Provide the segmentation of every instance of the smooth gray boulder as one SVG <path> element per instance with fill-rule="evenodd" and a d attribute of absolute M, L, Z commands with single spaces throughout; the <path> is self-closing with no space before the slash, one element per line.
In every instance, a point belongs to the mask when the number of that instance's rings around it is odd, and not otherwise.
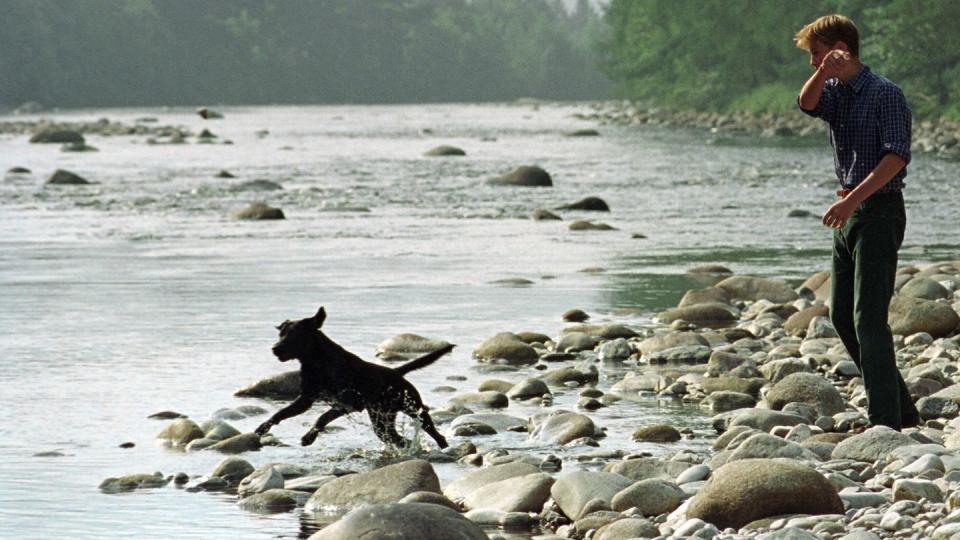
<path fill-rule="evenodd" d="M 591 324 L 574 324 L 566 327 L 561 331 L 561 335 L 573 332 L 580 332 L 606 340 L 611 340 L 619 338 L 626 338 L 626 339 L 640 336 L 636 331 L 624 325 L 623 324 L 601 324 L 597 325 Z"/>
<path fill-rule="evenodd" d="M 463 499 L 463 504 L 466 509 L 489 508 L 510 512 L 538 512 L 542 510 L 544 504 L 550 496 L 550 490 L 555 480 L 549 474 L 537 472 L 523 476 L 510 478 L 482 486 L 472 492 Z"/>
<path fill-rule="evenodd" d="M 844 506 L 832 484 L 813 468 L 785 459 L 745 459 L 729 463 L 717 469 L 691 501 L 686 511 L 688 517 L 702 519 L 722 529 L 730 527 L 737 529 L 757 519 L 788 514 L 843 514 Z"/>
<path fill-rule="evenodd" d="M 270 399 L 284 401 L 291 401 L 298 397 L 301 389 L 300 382 L 300 372 L 298 370 L 281 373 L 267 378 L 246 387 L 240 389 L 235 392 L 233 396 L 240 397 Z"/>
<path fill-rule="evenodd" d="M 899 289 L 898 294 L 905 296 L 930 300 L 945 299 L 950 298 L 950 292 L 942 285 L 938 282 L 930 278 L 918 276 L 912 279 Z"/>
<path fill-rule="evenodd" d="M 250 451 L 258 451 L 262 446 L 260 436 L 254 433 L 245 433 L 228 438 L 213 445 L 207 449 L 227 454 L 237 454 Z"/>
<path fill-rule="evenodd" d="M 734 416 L 729 422 L 728 427 L 737 426 L 746 426 L 754 428 L 764 432 L 769 432 L 773 427 L 782 426 L 792 426 L 808 423 L 808 419 L 798 415 L 764 409 L 749 409 Z"/>
<path fill-rule="evenodd" d="M 485 341 L 474 351 L 474 355 L 477 359 L 488 362 L 501 361 L 513 365 L 529 365 L 535 363 L 539 359 L 539 355 L 533 347 L 522 340 L 515 333 L 503 332 L 495 335 Z"/>
<path fill-rule="evenodd" d="M 709 343 L 701 334 L 693 332 L 679 332 L 666 334 L 645 339 L 639 343 L 638 348 L 639 352 L 644 356 L 648 356 L 661 351 L 679 347 L 694 346 L 701 346 L 710 347 Z"/>
<path fill-rule="evenodd" d="M 215 467 L 210 476 L 222 478 L 230 485 L 237 485 L 245 478 L 254 472 L 255 468 L 247 461 L 241 458 L 235 456 L 231 456 L 224 459 Z"/>
<path fill-rule="evenodd" d="M 634 441 L 639 442 L 667 443 L 679 441 L 681 438 L 681 434 L 676 428 L 671 425 L 665 424 L 654 425 L 641 427 L 635 430 L 631 436 Z"/>
<path fill-rule="evenodd" d="M 273 489 L 280 489 L 284 488 L 284 479 L 281 473 L 272 466 L 268 465 L 256 470 L 242 480 L 238 486 L 238 495 L 243 498 Z"/>
<path fill-rule="evenodd" d="M 415 356 L 429 353 L 450 345 L 447 341 L 427 338 L 416 334 L 408 333 L 404 333 L 392 337 L 382 342 L 377 346 L 376 353 L 377 357 L 408 356 Z"/>
<path fill-rule="evenodd" d="M 731 276 L 719 282 L 715 286 L 724 290 L 732 300 L 756 301 L 763 299 L 776 303 L 785 303 L 795 301 L 798 297 L 797 293 L 785 282 L 780 280 L 748 276 Z"/>
<path fill-rule="evenodd" d="M 593 350 L 600 342 L 600 338 L 579 332 L 571 332 L 562 335 L 556 345 L 556 351 L 561 352 L 576 352 Z"/>
<path fill-rule="evenodd" d="M 738 315 L 734 308 L 726 304 L 718 303 L 698 303 L 693 305 L 668 309 L 657 314 L 655 318 L 666 325 L 678 320 L 686 321 L 701 326 L 711 327 L 728 326 L 738 321 Z"/>
<path fill-rule="evenodd" d="M 512 386 L 506 393 L 507 397 L 511 399 L 520 400 L 551 394 L 547 384 L 541 380 L 536 378 L 529 378 Z"/>
<path fill-rule="evenodd" d="M 365 539 L 414 540 L 487 540 L 487 536 L 480 527 L 456 511 L 441 505 L 422 503 L 396 503 L 394 504 L 374 504 L 355 509 L 333 524 L 310 536 L 308 540 L 342 540 Z"/>
<path fill-rule="evenodd" d="M 246 511 L 264 514 L 273 513 L 286 512 L 303 505 L 308 499 L 310 495 L 307 492 L 277 488 L 254 494 L 239 501 L 240 508 Z"/>
<path fill-rule="evenodd" d="M 599 375 L 595 366 L 591 365 L 585 368 L 581 368 L 569 366 L 548 371 L 539 378 L 549 385 L 558 386 L 563 386 L 569 383 L 576 383 L 580 385 L 597 383 Z"/>
<path fill-rule="evenodd" d="M 617 493 L 611 501 L 611 508 L 615 511 L 622 512 L 634 507 L 638 509 L 643 516 L 656 516 L 663 513 L 669 513 L 676 509 L 685 498 L 683 491 L 672 481 L 656 478 L 652 478 L 637 482 Z"/>
<path fill-rule="evenodd" d="M 925 332 L 936 338 L 947 336 L 960 325 L 960 316 L 950 305 L 924 299 L 899 295 L 895 295 L 891 301 L 889 311 L 889 324 L 894 334 L 909 335 L 921 332 Z"/>
<path fill-rule="evenodd" d="M 845 410 L 846 404 L 843 397 L 834 385 L 818 374 L 808 373 L 792 373 L 774 385 L 766 395 L 766 400 L 772 410 L 779 410 L 789 403 L 794 402 L 806 403 L 815 406 L 820 416 L 831 416 Z"/>
<path fill-rule="evenodd" d="M 204 433 L 204 438 L 216 441 L 221 441 L 241 434 L 241 432 L 225 421 L 217 419 L 210 419 L 199 426 Z"/>
<path fill-rule="evenodd" d="M 204 437 L 204 432 L 198 424 L 188 418 L 181 418 L 174 421 L 157 434 L 156 438 L 165 441 L 174 446 L 185 446 L 195 439 L 200 439 Z"/>
<path fill-rule="evenodd" d="M 522 166 L 505 175 L 499 176 L 488 179 L 487 183 L 491 185 L 508 186 L 537 187 L 549 187 L 553 186 L 551 175 L 542 168 L 534 166 Z"/>
<path fill-rule="evenodd" d="M 588 471 L 574 471 L 559 476 L 551 489 L 551 495 L 565 516 L 571 519 L 579 517 L 584 506 L 589 502 L 595 499 L 601 499 L 609 505 L 615 495 L 634 483 L 629 479 L 613 473 Z"/>
<path fill-rule="evenodd" d="M 756 399 L 752 396 L 748 394 L 738 392 L 722 391 L 719 391 L 710 393 L 705 399 L 700 402 L 699 406 L 714 414 L 726 412 L 743 408 L 750 408 L 756 406 Z"/>
<path fill-rule="evenodd" d="M 861 433 L 840 441 L 832 452 L 831 459 L 846 459 L 871 463 L 882 458 L 895 449 L 904 446 L 916 444 L 918 442 L 908 435 L 896 431 L 885 426 L 874 426 Z"/>
<path fill-rule="evenodd" d="M 656 478 L 664 480 L 673 480 L 688 468 L 688 464 L 656 458 L 649 458 L 645 457 L 611 462 L 605 465 L 603 471 L 617 474 L 634 482 L 647 479 Z"/>
<path fill-rule="evenodd" d="M 780 359 L 772 360 L 765 363 L 758 368 L 759 372 L 771 383 L 778 383 L 786 377 L 795 373 L 813 373 L 815 372 L 807 360 L 796 358 L 782 358 Z"/>
<path fill-rule="evenodd" d="M 727 459 L 726 463 L 738 460 L 760 458 L 788 458 L 796 460 L 804 460 L 813 462 L 820 461 L 819 456 L 801 445 L 767 433 L 757 433 L 742 441 Z"/>
<path fill-rule="evenodd" d="M 529 429 L 531 439 L 544 443 L 562 445 L 583 437 L 595 437 L 597 429 L 591 418 L 582 414 L 561 410 L 557 410 L 548 413 L 535 415 L 531 418 Z"/>
<path fill-rule="evenodd" d="M 455 405 L 496 409 L 497 408 L 506 408 L 509 404 L 509 398 L 505 395 L 499 392 L 493 391 L 485 391 L 481 392 L 473 392 L 461 394 L 453 397 L 448 402 Z"/>
<path fill-rule="evenodd" d="M 441 493 L 439 481 L 431 465 L 425 460 L 409 460 L 370 471 L 342 476 L 320 486 L 306 503 L 305 512 L 317 512 L 329 507 L 342 508 L 367 504 L 382 504 L 396 502 L 412 492 L 425 491 Z"/>
<path fill-rule="evenodd" d="M 482 468 L 469 473 L 453 481 L 444 488 L 443 494 L 454 502 L 465 498 L 475 491 L 487 485 L 497 483 L 511 478 L 522 477 L 541 472 L 536 466 L 522 462 L 514 462 Z"/>
<path fill-rule="evenodd" d="M 702 304 L 717 304 L 730 307 L 730 300 L 726 292 L 722 289 L 715 287 L 707 287 L 705 288 L 688 290 L 681 299 L 677 307 L 682 308 Z"/>

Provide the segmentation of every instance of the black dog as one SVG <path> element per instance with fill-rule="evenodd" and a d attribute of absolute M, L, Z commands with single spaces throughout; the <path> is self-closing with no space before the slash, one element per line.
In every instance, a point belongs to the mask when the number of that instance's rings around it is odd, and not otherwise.
<path fill-rule="evenodd" d="M 346 414 L 367 409 L 375 433 L 383 442 L 396 446 L 405 446 L 409 443 L 395 430 L 395 420 L 398 412 L 403 412 L 420 423 L 422 429 L 432 437 L 442 449 L 448 446 L 446 440 L 437 430 L 415 387 L 403 377 L 408 372 L 428 366 L 451 351 L 455 345 L 449 345 L 396 368 L 382 366 L 364 361 L 335 343 L 319 330 L 327 316 L 322 306 L 315 316 L 297 321 L 285 321 L 279 327 L 279 339 L 272 349 L 276 357 L 282 362 L 297 358 L 301 364 L 301 394 L 294 402 L 279 411 L 254 430 L 259 435 L 265 435 L 272 426 L 288 418 L 304 413 L 318 400 L 330 403 L 333 407 L 321 415 L 310 430 L 300 439 L 303 446 L 312 444 L 321 430 L 332 421 Z"/>

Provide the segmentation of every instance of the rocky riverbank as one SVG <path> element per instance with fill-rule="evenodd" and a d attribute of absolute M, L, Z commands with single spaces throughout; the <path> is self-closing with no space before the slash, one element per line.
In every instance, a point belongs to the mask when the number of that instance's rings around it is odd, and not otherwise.
<path fill-rule="evenodd" d="M 194 135 L 187 127 L 158 125 L 155 117 L 141 117 L 131 124 L 111 120 L 107 118 L 101 118 L 95 121 L 85 121 L 71 122 L 46 119 L 10 121 L 0 122 L 0 134 L 24 135 L 30 137 L 32 143 L 84 143 L 84 135 L 94 135 L 106 137 L 123 136 L 148 136 L 148 143 L 182 143 Z"/>
<path fill-rule="evenodd" d="M 637 327 L 628 320 L 606 324 L 573 323 L 553 337 L 533 332 L 502 332 L 475 346 L 474 360 L 498 368 L 497 375 L 467 393 L 457 388 L 446 406 L 430 411 L 452 446 L 442 451 L 427 448 L 360 472 L 333 467 L 319 470 L 272 461 L 270 447 L 285 444 L 273 436 L 242 433 L 230 424 L 268 412 L 256 405 L 216 411 L 208 421 L 199 424 L 168 410 L 155 416 L 172 422 L 156 437 L 183 450 L 229 453 L 215 469 L 204 475 L 146 473 L 104 480 L 99 488 L 108 493 L 179 486 L 187 490 L 236 492 L 241 509 L 257 512 L 303 511 L 305 518 L 336 508 L 350 513 L 310 537 L 316 540 L 356 538 L 388 529 L 398 538 L 421 539 L 508 538 L 622 540 L 632 538 L 808 539 L 955 538 L 960 530 L 960 260 L 900 269 L 890 319 L 900 366 L 924 423 L 900 432 L 867 425 L 863 382 L 831 326 L 825 302 L 830 278 L 821 271 L 796 289 L 779 280 L 733 275 L 719 265 L 691 269 L 713 285 L 688 291 L 675 308 L 659 313 L 655 327 Z M 629 400 L 681 401 L 712 415 L 711 451 L 670 448 L 695 433 L 637 419 L 632 439 L 657 445 L 659 455 L 605 445 L 606 432 L 593 411 L 620 407 Z M 263 380 L 237 392 L 238 396 L 288 400 L 298 393 L 298 371 Z M 403 333 L 381 344 L 377 355 L 392 360 L 435 348 L 443 341 Z M 486 434 L 507 433 L 518 442 L 535 441 L 552 452 L 523 452 L 485 443 Z M 433 466 L 456 463 L 458 477 L 442 486 Z M 555 396 L 577 392 L 577 404 L 565 411 L 554 404 Z M 510 414 L 519 405 L 537 404 L 543 411 L 533 416 Z M 572 309 L 567 319 L 582 321 L 588 314 Z"/>
<path fill-rule="evenodd" d="M 581 114 L 579 118 L 604 124 L 621 125 L 654 125 L 702 129 L 714 133 L 740 134 L 767 137 L 793 137 L 820 136 L 826 132 L 823 122 L 796 111 L 787 113 L 729 113 L 686 111 L 675 111 L 662 108 L 650 108 L 627 102 L 603 102 L 592 105 L 593 112 Z M 960 157 L 960 123 L 940 119 L 934 120 L 918 120 L 914 119 L 912 144 L 914 151 L 933 153 L 952 158 Z"/>

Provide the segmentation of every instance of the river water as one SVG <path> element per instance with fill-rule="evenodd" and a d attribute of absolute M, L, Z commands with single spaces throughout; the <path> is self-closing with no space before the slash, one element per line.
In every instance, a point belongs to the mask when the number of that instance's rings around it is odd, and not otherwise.
<path fill-rule="evenodd" d="M 64 153 L 55 145 L 30 145 L 22 135 L 0 135 L 0 171 L 24 165 L 32 174 L 4 176 L 0 185 L 0 412 L 0 536 L 22 538 L 297 538 L 317 529 L 317 520 L 297 512 L 264 516 L 240 510 L 233 496 L 164 488 L 119 495 L 102 494 L 96 487 L 106 477 L 154 472 L 208 475 L 222 455 L 171 451 L 153 442 L 166 423 L 146 417 L 170 408 L 202 422 L 220 408 L 254 403 L 275 411 L 277 404 L 234 398 L 233 390 L 284 369 L 269 353 L 277 323 L 327 308 L 326 334 L 369 360 L 379 342 L 406 331 L 459 344 L 453 355 L 409 376 L 432 407 L 442 406 L 451 395 L 433 389 L 448 384 L 465 393 L 489 377 L 469 355 L 484 339 L 500 331 L 537 331 L 557 336 L 566 309 L 583 308 L 596 321 L 615 321 L 645 329 L 657 311 L 676 304 L 686 289 L 700 285 L 684 271 L 703 263 L 721 263 L 739 273 L 786 278 L 795 284 L 828 264 L 829 233 L 814 217 L 787 218 L 790 209 L 819 214 L 832 200 L 832 161 L 825 139 L 758 139 L 671 128 L 593 126 L 572 116 L 590 110 L 586 104 L 349 106 L 226 108 L 224 120 L 204 121 L 186 109 L 117 109 L 76 111 L 47 115 L 58 120 L 132 122 L 147 116 L 197 132 L 204 127 L 235 144 L 147 145 L 145 137 L 87 137 L 98 153 Z M 908 231 L 901 259 L 915 263 L 956 258 L 960 245 L 956 232 L 956 164 L 917 154 L 908 179 Z M 666 456 L 680 448 L 706 449 L 710 422 L 697 408 L 646 401 L 626 402 L 590 414 L 609 434 L 600 447 Z M 383 450 L 361 416 L 340 420 L 309 449 L 295 445 L 315 412 L 274 427 L 273 433 L 292 445 L 243 456 L 255 465 L 282 461 L 316 467 L 368 468 Z M 538 448 L 517 432 L 473 439 L 478 445 L 562 456 L 565 471 L 581 467 L 574 457 L 587 449 Z M 660 421 L 690 427 L 699 437 L 674 445 L 637 444 L 628 439 L 634 428 Z M 512 188 L 485 185 L 486 178 L 535 163 L 553 174 L 554 188 Z M 554 208 L 592 194 L 609 202 L 611 214 L 559 211 L 565 221 L 535 222 L 529 218 L 535 208 Z M 230 216 L 257 199 L 284 209 L 286 221 L 238 221 Z M 44 186 L 45 179 L 60 167 L 92 180 L 90 186 Z M 567 227 L 573 219 L 593 219 L 617 227 L 614 231 L 571 232 Z M 424 158 L 423 152 L 442 143 L 462 147 L 466 157 Z M 282 191 L 251 191 L 238 186 L 256 178 L 280 183 Z M 442 483 L 469 472 L 464 465 L 437 465 Z M 539 409 L 512 403 L 505 412 L 525 418 Z M 567 137 L 568 131 L 598 127 L 601 137 Z M 558 394 L 557 407 L 574 407 L 577 391 Z M 508 278 L 526 278 L 534 284 L 515 288 L 492 282 Z M 245 432 L 263 420 L 262 416 L 231 422 Z M 623 371 L 603 372 L 599 388 L 607 389 Z M 529 369 L 493 376 L 518 380 L 537 373 Z M 221 168 L 234 173 L 235 179 L 214 178 Z M 637 315 L 616 316 L 620 308 L 633 308 Z"/>

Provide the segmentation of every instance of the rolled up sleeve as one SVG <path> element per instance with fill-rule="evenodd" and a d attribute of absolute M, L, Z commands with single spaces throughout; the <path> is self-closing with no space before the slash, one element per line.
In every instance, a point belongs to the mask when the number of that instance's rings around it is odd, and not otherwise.
<path fill-rule="evenodd" d="M 878 103 L 878 122 L 881 148 L 882 154 L 895 153 L 907 163 L 911 162 L 911 139 L 912 115 L 901 90 L 895 86 L 891 86 L 880 92 Z"/>
<path fill-rule="evenodd" d="M 832 121 L 836 113 L 836 100 L 833 94 L 834 89 L 831 84 L 826 84 L 823 89 L 820 99 L 814 109 L 810 110 L 803 108 L 800 104 L 800 95 L 797 96 L 797 106 L 801 111 L 810 116 L 824 120 L 828 122 Z"/>

